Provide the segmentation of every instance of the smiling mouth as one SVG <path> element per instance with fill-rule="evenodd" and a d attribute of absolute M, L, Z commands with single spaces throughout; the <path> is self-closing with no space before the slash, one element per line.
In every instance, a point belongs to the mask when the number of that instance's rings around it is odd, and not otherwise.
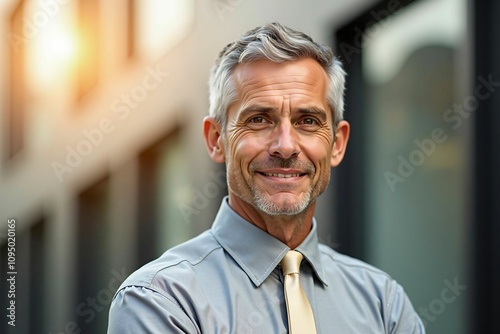
<path fill-rule="evenodd" d="M 258 172 L 262 175 L 270 177 L 286 178 L 299 177 L 305 175 L 305 173 L 297 173 L 289 174 L 291 173 L 286 174 L 280 173 L 272 173 Z"/>

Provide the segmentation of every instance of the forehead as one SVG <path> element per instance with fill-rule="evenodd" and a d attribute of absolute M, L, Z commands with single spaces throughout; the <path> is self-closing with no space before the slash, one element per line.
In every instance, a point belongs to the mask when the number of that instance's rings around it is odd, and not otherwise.
<path fill-rule="evenodd" d="M 259 60 L 246 63 L 240 64 L 234 70 L 233 75 L 240 100 L 255 98 L 262 98 L 276 96 L 307 99 L 311 98 L 322 102 L 326 102 L 326 94 L 328 78 L 326 73 L 319 63 L 312 59 L 306 58 L 297 60 L 278 63 L 267 60 Z"/>

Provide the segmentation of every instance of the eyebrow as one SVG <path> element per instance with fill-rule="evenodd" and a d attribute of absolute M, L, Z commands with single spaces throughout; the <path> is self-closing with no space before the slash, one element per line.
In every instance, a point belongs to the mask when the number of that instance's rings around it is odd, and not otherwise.
<path fill-rule="evenodd" d="M 258 105 L 250 105 L 242 110 L 240 113 L 241 114 L 249 113 L 250 112 L 254 112 L 269 113 L 276 110 L 272 107 L 266 107 Z"/>
<path fill-rule="evenodd" d="M 319 118 L 322 120 L 320 121 L 326 122 L 327 120 L 327 115 L 326 111 L 320 108 L 314 107 L 310 107 L 306 108 L 298 108 L 294 109 L 294 111 L 302 114 L 309 114 L 314 115 Z"/>
<path fill-rule="evenodd" d="M 325 122 L 327 121 L 327 115 L 326 111 L 321 108 L 315 107 L 308 107 L 304 108 L 296 108 L 291 111 L 294 113 L 314 115 L 320 119 Z M 244 109 L 240 112 L 240 116 L 249 113 L 255 113 L 253 112 L 262 113 L 268 113 L 275 112 L 277 108 L 271 107 L 267 107 L 259 105 L 250 105 Z"/>
<path fill-rule="evenodd" d="M 238 117 L 240 119 L 245 118 L 245 115 L 253 113 L 270 113 L 276 110 L 272 107 L 266 107 L 259 105 L 253 104 L 255 105 L 251 105 L 245 108 L 239 112 Z"/>

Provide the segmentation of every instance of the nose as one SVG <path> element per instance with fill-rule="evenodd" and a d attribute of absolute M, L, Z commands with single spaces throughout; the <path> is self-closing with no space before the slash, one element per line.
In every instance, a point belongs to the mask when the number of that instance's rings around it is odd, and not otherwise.
<path fill-rule="evenodd" d="M 288 122 L 283 123 L 273 131 L 273 136 L 271 144 L 269 148 L 269 153 L 273 156 L 277 156 L 286 159 L 298 156 L 300 152 L 299 140 L 298 135 L 292 124 Z"/>

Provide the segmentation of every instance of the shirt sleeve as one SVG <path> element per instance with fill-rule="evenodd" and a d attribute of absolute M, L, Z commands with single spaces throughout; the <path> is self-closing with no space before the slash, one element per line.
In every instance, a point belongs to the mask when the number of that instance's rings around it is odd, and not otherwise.
<path fill-rule="evenodd" d="M 182 310 L 176 302 L 168 297 L 158 292 L 148 288 L 140 286 L 128 286 L 119 291 L 113 300 L 110 309 L 109 315 L 108 334 L 127 334 L 158 333 L 185 333 L 194 334 L 200 332 L 187 315 Z"/>
<path fill-rule="evenodd" d="M 389 324 L 387 333 L 394 334 L 425 334 L 425 328 L 420 318 L 414 309 L 409 299 L 401 286 L 395 282 L 393 282 L 395 286 L 393 290 L 393 296 L 392 301 L 388 308 L 387 314 L 388 324 Z"/>

